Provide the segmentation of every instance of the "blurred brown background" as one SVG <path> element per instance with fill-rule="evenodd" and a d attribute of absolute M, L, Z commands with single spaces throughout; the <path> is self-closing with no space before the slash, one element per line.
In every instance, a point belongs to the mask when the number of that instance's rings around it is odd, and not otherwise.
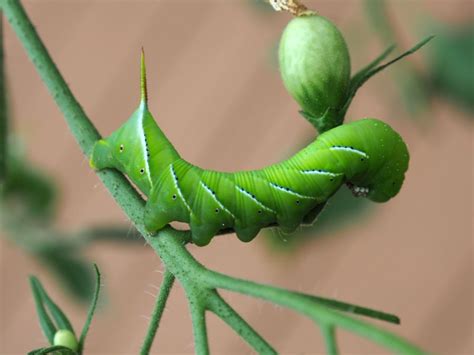
<path fill-rule="evenodd" d="M 107 135 L 124 121 L 138 104 L 139 51 L 142 45 L 146 48 L 151 109 L 163 130 L 186 159 L 207 168 L 229 170 L 257 168 L 279 160 L 314 135 L 313 128 L 297 114 L 297 104 L 287 95 L 272 59 L 272 51 L 290 15 L 262 11 L 245 0 L 95 1 L 25 1 L 25 6 L 49 50 L 79 101 L 102 133 Z M 389 311 L 402 317 L 402 326 L 384 326 L 429 351 L 442 354 L 473 354 L 473 233 L 472 235 L 473 127 L 467 114 L 442 99 L 433 101 L 430 111 L 410 120 L 396 91 L 393 74 L 386 72 L 372 80 L 360 91 L 347 117 L 351 120 L 372 115 L 388 122 L 401 133 L 411 147 L 411 166 L 401 194 L 388 204 L 376 206 L 375 215 L 333 233 L 330 238 L 315 239 L 292 253 L 274 253 L 261 237 L 251 244 L 242 244 L 233 236 L 218 238 L 205 248 L 191 247 L 197 258 L 210 268 L 242 277 Z M 103 221 L 130 224 L 89 168 L 67 128 L 64 121 L 11 29 L 6 25 L 6 60 L 15 131 L 26 143 L 29 158 L 54 176 L 62 191 L 58 227 L 69 230 Z M 99 244 L 88 250 L 88 256 L 102 268 L 108 302 L 93 322 L 87 345 L 87 354 L 138 353 L 153 305 L 154 285 L 160 285 L 162 267 L 157 256 L 147 246 Z M 40 265 L 3 237 L 0 241 L 1 255 L 0 354 L 23 354 L 44 344 L 26 277 L 36 273 L 80 330 L 87 311 L 69 299 Z M 296 314 L 250 298 L 224 293 L 225 298 L 282 353 L 320 353 L 324 350 L 317 327 Z M 385 48 L 368 25 L 361 0 L 341 1 L 306 1 L 307 5 L 333 20 L 346 36 L 352 55 L 354 71 L 370 61 Z M 404 25 L 416 23 L 418 14 L 427 14 L 439 21 L 450 24 L 472 19 L 472 1 L 438 0 L 410 1 L 390 1 L 391 14 L 397 23 L 402 47 L 407 48 L 422 37 Z M 193 353 L 191 325 L 181 287 L 174 288 L 153 348 L 158 353 Z M 211 350 L 217 354 L 251 353 L 248 347 L 225 325 L 212 315 L 208 316 Z M 354 354 L 381 353 L 381 349 L 360 338 L 339 331 L 342 352 Z M 420 66 L 421 53 L 412 59 Z"/>

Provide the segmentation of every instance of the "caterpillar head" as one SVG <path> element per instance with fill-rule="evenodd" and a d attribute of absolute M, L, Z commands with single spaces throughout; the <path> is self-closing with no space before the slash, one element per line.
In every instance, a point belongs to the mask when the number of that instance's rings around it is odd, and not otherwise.
<path fill-rule="evenodd" d="M 147 197 L 152 189 L 152 183 L 164 167 L 179 157 L 177 152 L 157 125 L 152 115 L 148 109 L 147 100 L 146 73 L 143 49 L 142 51 L 141 62 L 141 100 L 138 108 L 127 121 L 116 131 L 108 137 L 96 142 L 91 155 L 90 164 L 93 168 L 99 170 L 107 168 L 115 168 L 126 174 L 130 179 Z"/>
<path fill-rule="evenodd" d="M 340 164 L 345 164 L 346 183 L 356 196 L 366 197 L 375 202 L 385 202 L 397 195 L 402 186 L 409 163 L 409 154 L 407 146 L 398 133 L 387 124 L 377 119 L 366 118 L 337 127 L 325 133 L 318 138 L 324 147 L 330 146 L 333 152 L 338 154 L 336 161 Z"/>
<path fill-rule="evenodd" d="M 403 142 L 403 147 L 393 156 L 392 160 L 383 167 L 377 175 L 375 180 L 368 194 L 368 198 L 375 202 L 385 202 L 397 195 L 401 188 L 405 177 L 405 173 L 408 168 L 409 155 L 405 145 Z"/>
<path fill-rule="evenodd" d="M 367 119 L 361 124 L 370 125 L 377 130 L 377 134 L 373 134 L 369 136 L 366 135 L 368 142 L 372 147 L 372 153 L 368 177 L 368 185 L 364 186 L 370 188 L 367 197 L 375 202 L 385 202 L 397 195 L 401 188 L 405 178 L 405 174 L 408 169 L 409 163 L 409 154 L 407 146 L 399 134 L 386 123 L 373 119 Z"/>
<path fill-rule="evenodd" d="M 115 168 L 126 174 L 139 189 L 146 194 L 151 190 L 152 184 L 149 157 L 150 159 L 150 153 L 144 128 L 151 119 L 151 124 L 155 123 L 145 106 L 143 103 L 124 125 L 107 138 L 99 140 L 95 145 L 93 149 L 90 161 L 90 165 L 95 169 L 99 170 L 107 168 Z"/>

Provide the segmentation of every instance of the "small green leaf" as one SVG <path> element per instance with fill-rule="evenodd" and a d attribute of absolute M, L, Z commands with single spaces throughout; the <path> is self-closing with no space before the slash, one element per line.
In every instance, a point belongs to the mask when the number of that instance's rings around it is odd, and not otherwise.
<path fill-rule="evenodd" d="M 361 85 L 363 84 L 359 84 L 368 73 L 377 66 L 384 60 L 393 52 L 396 47 L 396 45 L 391 45 L 380 55 L 365 67 L 355 74 L 351 79 L 351 87 L 354 86 Z"/>
<path fill-rule="evenodd" d="M 43 295 L 41 290 L 38 285 L 40 284 L 39 280 L 35 276 L 30 276 L 30 284 L 35 302 L 36 309 L 40 324 L 42 330 L 45 336 L 51 345 L 53 345 L 54 337 L 54 333 L 55 335 L 57 329 L 52 321 L 49 316 L 44 306 L 43 301 Z"/>
<path fill-rule="evenodd" d="M 28 352 L 28 355 L 44 355 L 54 353 L 60 355 L 77 355 L 77 352 L 74 351 L 66 347 L 62 346 L 53 346 L 45 348 L 41 348 Z"/>
<path fill-rule="evenodd" d="M 359 88 L 372 77 L 383 70 L 399 61 L 404 58 L 416 52 L 434 38 L 434 36 L 429 36 L 418 43 L 413 47 L 407 51 L 390 61 L 385 64 L 377 66 L 379 64 L 384 60 L 393 49 L 390 47 L 368 66 L 364 69 L 355 75 L 351 80 L 350 87 L 348 91 L 347 99 L 340 112 L 340 116 L 344 117 L 349 107 Z"/>
<path fill-rule="evenodd" d="M 69 320 L 59 307 L 55 304 L 46 292 L 43 287 L 41 283 L 36 278 L 32 280 L 36 285 L 42 296 L 42 300 L 48 309 L 50 314 L 54 318 L 57 328 L 59 329 L 56 334 L 62 330 L 69 330 L 74 336 L 74 331 L 72 326 Z M 54 344 L 57 345 L 59 344 Z"/>
<path fill-rule="evenodd" d="M 371 309 L 364 307 L 347 303 L 341 302 L 336 300 L 323 298 L 321 297 L 305 294 L 303 295 L 312 301 L 343 312 L 355 314 L 395 324 L 400 324 L 400 318 L 395 315 L 380 311 Z"/>
<path fill-rule="evenodd" d="M 100 272 L 96 264 L 94 264 L 94 267 L 96 275 L 96 285 L 94 294 L 89 310 L 86 321 L 83 327 L 79 341 L 78 353 L 82 353 L 84 347 L 84 343 L 92 321 L 96 308 L 100 292 L 101 276 Z"/>

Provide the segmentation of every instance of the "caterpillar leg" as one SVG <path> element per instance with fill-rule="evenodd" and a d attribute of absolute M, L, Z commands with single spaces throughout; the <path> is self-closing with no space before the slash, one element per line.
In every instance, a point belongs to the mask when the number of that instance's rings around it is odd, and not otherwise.
<path fill-rule="evenodd" d="M 366 187 L 357 186 L 349 182 L 346 183 L 346 184 L 351 191 L 354 196 L 357 197 L 366 197 L 369 195 L 370 189 Z"/>
<path fill-rule="evenodd" d="M 193 243 L 199 246 L 204 246 L 208 245 L 213 237 L 217 234 L 220 229 L 218 225 L 206 223 L 202 223 L 202 222 L 192 214 L 190 222 L 190 226 L 192 234 Z"/>
<path fill-rule="evenodd" d="M 181 197 L 180 193 L 174 184 L 168 182 L 171 178 L 167 175 L 165 175 L 162 179 L 153 189 L 145 207 L 144 223 L 147 230 L 151 232 L 154 232 L 162 228 L 172 221 L 189 222 L 189 212 Z"/>
<path fill-rule="evenodd" d="M 302 221 L 302 225 L 312 226 L 321 212 L 323 211 L 326 205 L 326 202 L 325 202 L 315 206 L 311 211 L 304 216 Z"/>
<path fill-rule="evenodd" d="M 243 226 L 239 223 L 235 223 L 237 224 L 233 227 L 239 239 L 240 240 L 244 242 L 249 242 L 253 240 L 257 235 L 259 232 L 261 228 L 260 227 L 252 226 Z"/>
<path fill-rule="evenodd" d="M 291 220 L 280 219 L 278 223 L 281 231 L 286 234 L 290 234 L 295 232 L 297 230 L 301 223 L 299 222 L 294 222 L 293 220 L 289 221 Z"/>
<path fill-rule="evenodd" d="M 146 231 L 152 232 L 156 232 L 164 227 L 173 220 L 169 215 L 166 210 L 161 209 L 156 207 L 149 203 L 147 203 L 145 210 L 144 220 Z"/>

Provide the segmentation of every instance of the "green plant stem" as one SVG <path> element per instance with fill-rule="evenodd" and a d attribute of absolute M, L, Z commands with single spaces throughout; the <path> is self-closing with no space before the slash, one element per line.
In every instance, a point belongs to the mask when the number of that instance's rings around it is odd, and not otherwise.
<path fill-rule="evenodd" d="M 399 317 L 380 311 L 375 311 L 375 310 L 342 302 L 336 300 L 328 299 L 316 296 L 305 294 L 300 294 L 315 302 L 340 311 L 351 313 L 368 317 L 375 319 L 382 320 L 391 323 L 396 324 L 400 324 L 400 320 Z"/>
<path fill-rule="evenodd" d="M 336 355 L 339 353 L 338 350 L 336 338 L 335 330 L 334 326 L 330 325 L 322 325 L 321 327 L 321 331 L 326 344 L 327 354 L 332 355 Z"/>
<path fill-rule="evenodd" d="M 150 244 L 155 251 L 160 254 L 163 263 L 167 266 L 168 270 L 176 276 L 185 289 L 187 295 L 202 292 L 202 296 L 192 301 L 206 305 L 208 309 L 214 312 L 233 328 L 237 333 L 242 335 L 247 343 L 249 343 L 258 353 L 272 354 L 276 351 L 240 317 L 231 307 L 227 305 L 223 299 L 219 300 L 220 296 L 212 288 L 208 288 L 203 279 L 212 274 L 206 269 L 183 247 L 189 237 L 178 231 L 168 228 L 162 233 L 160 233 L 160 237 L 151 239 Z"/>
<path fill-rule="evenodd" d="M 208 309 L 214 313 L 224 321 L 252 347 L 258 354 L 277 354 L 276 350 L 261 337 L 234 309 L 215 291 L 212 297 L 207 300 Z"/>
<path fill-rule="evenodd" d="M 195 349 L 195 353 L 199 355 L 209 355 L 209 346 L 208 341 L 206 320 L 205 313 L 206 310 L 201 301 L 198 297 L 188 296 L 188 300 L 190 311 L 193 328 L 194 339 Z"/>
<path fill-rule="evenodd" d="M 4 50 L 3 27 L 3 16 L 0 16 L 0 197 L 3 189 L 3 185 L 6 179 L 7 171 L 7 156 L 8 152 L 7 148 L 8 140 L 7 102 L 6 87 L 5 69 L 4 56 Z"/>
<path fill-rule="evenodd" d="M 87 335 L 94 315 L 97 305 L 100 291 L 101 283 L 101 275 L 99 270 L 96 264 L 94 264 L 94 268 L 96 276 L 96 283 L 95 290 L 91 304 L 89 308 L 88 314 L 81 333 L 79 340 L 78 350 L 78 354 L 82 354 L 83 352 L 85 341 Z"/>
<path fill-rule="evenodd" d="M 140 352 L 141 355 L 149 354 L 151 348 L 163 314 L 167 300 L 175 280 L 174 275 L 167 271 L 165 271 L 160 289 L 152 315 L 146 336 Z"/>

